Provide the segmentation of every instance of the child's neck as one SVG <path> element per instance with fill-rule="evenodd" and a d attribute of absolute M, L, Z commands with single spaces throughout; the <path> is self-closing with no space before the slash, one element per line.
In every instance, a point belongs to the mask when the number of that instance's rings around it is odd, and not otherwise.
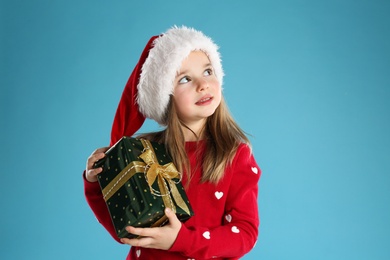
<path fill-rule="evenodd" d="M 183 126 L 182 125 L 182 129 L 184 136 L 184 138 L 186 142 L 197 141 L 202 140 L 204 136 L 204 132 L 205 122 L 198 122 L 200 123 Z"/>
<path fill-rule="evenodd" d="M 202 138 L 201 136 L 197 136 L 193 133 L 189 131 L 188 131 L 189 133 L 188 134 L 184 133 L 184 137 L 186 142 L 193 142 L 201 140 Z"/>

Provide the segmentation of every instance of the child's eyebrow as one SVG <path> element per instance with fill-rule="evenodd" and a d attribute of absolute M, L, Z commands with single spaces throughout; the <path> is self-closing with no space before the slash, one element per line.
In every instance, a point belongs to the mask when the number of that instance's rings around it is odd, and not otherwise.
<path fill-rule="evenodd" d="M 176 78 L 186 74 L 188 73 L 188 70 L 187 70 L 180 72 L 178 71 L 176 74 Z M 210 63 L 208 63 L 204 65 L 203 68 L 213 67 L 212 66 L 212 64 Z"/>
<path fill-rule="evenodd" d="M 176 74 L 176 78 L 181 76 L 187 74 L 188 71 L 186 70 L 181 72 L 178 71 Z"/>
<path fill-rule="evenodd" d="M 204 65 L 204 68 L 208 67 L 212 67 L 212 64 L 210 63 L 208 63 Z"/>

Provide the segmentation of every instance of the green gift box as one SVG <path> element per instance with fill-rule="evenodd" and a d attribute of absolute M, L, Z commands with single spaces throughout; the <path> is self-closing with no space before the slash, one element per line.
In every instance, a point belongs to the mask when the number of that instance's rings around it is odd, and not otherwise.
<path fill-rule="evenodd" d="M 164 211 L 165 207 L 171 208 L 176 214 L 180 221 L 184 222 L 194 215 L 181 182 L 181 175 L 174 165 L 163 144 L 142 139 L 138 139 L 129 137 L 123 137 L 113 146 L 106 152 L 106 157 L 95 163 L 95 168 L 99 167 L 103 167 L 103 171 L 98 176 L 98 180 L 112 220 L 117 234 L 119 238 L 132 238 L 136 236 L 128 233 L 125 229 L 126 226 L 142 227 L 155 227 L 164 225 L 167 221 Z"/>

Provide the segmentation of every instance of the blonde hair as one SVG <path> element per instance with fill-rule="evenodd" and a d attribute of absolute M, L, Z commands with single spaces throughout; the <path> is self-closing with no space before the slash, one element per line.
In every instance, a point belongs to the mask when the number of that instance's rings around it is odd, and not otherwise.
<path fill-rule="evenodd" d="M 250 146 L 249 140 L 243 131 L 234 120 L 229 111 L 223 97 L 214 114 L 207 118 L 206 124 L 204 129 L 203 135 L 206 142 L 207 148 L 203 154 L 197 153 L 198 158 L 196 167 L 202 167 L 202 182 L 218 183 L 222 178 L 225 172 L 225 168 L 231 164 L 240 143 L 245 143 Z M 145 134 L 140 137 L 154 141 L 164 143 L 164 144 L 174 163 L 180 172 L 185 172 L 189 181 L 192 179 L 190 162 L 185 149 L 185 141 L 182 126 L 187 127 L 179 120 L 172 96 L 171 98 L 164 119 L 166 125 L 166 129 L 160 132 Z"/>

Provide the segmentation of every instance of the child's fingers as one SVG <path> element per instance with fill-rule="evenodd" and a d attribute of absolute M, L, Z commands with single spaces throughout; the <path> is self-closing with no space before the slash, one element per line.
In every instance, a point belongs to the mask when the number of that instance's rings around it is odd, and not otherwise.
<path fill-rule="evenodd" d="M 167 217 L 169 221 L 169 225 L 170 225 L 174 228 L 180 227 L 181 226 L 181 222 L 180 221 L 177 217 L 175 213 L 170 208 L 166 208 L 165 210 L 165 214 Z"/>
<path fill-rule="evenodd" d="M 108 147 L 104 147 L 102 148 L 96 149 L 88 158 L 86 164 L 86 168 L 85 175 L 86 179 L 90 182 L 96 182 L 97 180 L 97 175 L 103 171 L 104 170 L 100 167 L 95 169 L 94 166 L 95 162 L 105 157 L 105 152 L 110 148 Z"/>
<path fill-rule="evenodd" d="M 87 161 L 87 170 L 94 168 L 95 167 L 93 167 L 96 162 L 101 159 L 105 157 L 105 153 L 96 153 L 98 154 L 94 154 L 89 157 Z"/>
<path fill-rule="evenodd" d="M 100 166 L 99 168 L 86 170 L 85 175 L 86 179 L 90 182 L 96 182 L 97 180 L 97 175 L 102 172 L 103 169 Z"/>
<path fill-rule="evenodd" d="M 105 151 L 109 150 L 108 149 L 108 147 L 104 147 L 96 150 L 91 154 L 87 161 L 87 164 L 86 169 L 89 170 L 93 168 L 95 162 L 105 157 Z"/>
<path fill-rule="evenodd" d="M 120 240 L 122 243 L 127 244 L 131 246 L 137 247 L 152 248 L 152 246 L 154 239 L 150 237 L 142 237 L 140 238 L 132 238 L 134 239 L 123 238 Z"/>
<path fill-rule="evenodd" d="M 96 176 L 103 171 L 103 168 L 102 167 L 98 167 L 100 168 L 91 169 L 87 171 L 87 174 L 90 176 Z"/>
<path fill-rule="evenodd" d="M 129 226 L 125 228 L 129 233 L 142 237 L 154 237 L 156 234 L 157 229 L 155 228 L 138 228 L 130 226 Z"/>

